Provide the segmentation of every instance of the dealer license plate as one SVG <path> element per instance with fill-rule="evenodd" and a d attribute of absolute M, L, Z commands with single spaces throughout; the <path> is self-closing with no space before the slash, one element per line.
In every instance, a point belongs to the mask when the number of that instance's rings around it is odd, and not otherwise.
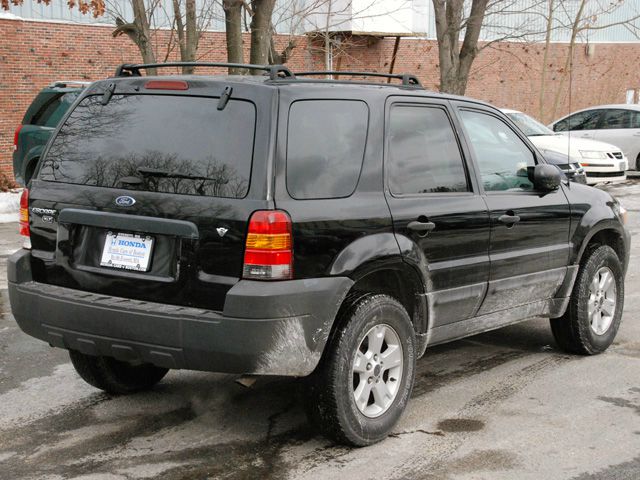
<path fill-rule="evenodd" d="M 134 234 L 107 232 L 101 259 L 101 266 L 137 271 L 141 271 L 145 272 L 149 270 L 151 255 L 153 244 L 153 239 L 149 236 Z"/>

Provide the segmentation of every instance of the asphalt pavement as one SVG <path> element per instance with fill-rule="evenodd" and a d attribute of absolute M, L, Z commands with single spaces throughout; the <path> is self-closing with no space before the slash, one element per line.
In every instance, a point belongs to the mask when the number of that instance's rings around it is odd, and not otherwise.
<path fill-rule="evenodd" d="M 556 348 L 546 319 L 539 319 L 430 349 L 418 363 L 415 389 L 408 409 L 390 437 L 379 444 L 359 450 L 338 446 L 319 436 L 306 424 L 300 392 L 303 382 L 280 378 L 261 378 L 249 389 L 236 384 L 234 376 L 173 370 L 153 391 L 124 397 L 111 396 L 90 387 L 76 376 L 66 353 L 27 336 L 18 329 L 10 313 L 5 289 L 0 302 L 0 479 L 93 480 L 158 478 L 167 479 L 313 479 L 340 478 L 347 479 L 636 480 L 640 479 L 640 253 L 640 183 L 630 182 L 609 188 L 628 209 L 633 238 L 623 320 L 616 342 L 605 354 L 589 358 L 567 355 Z M 3 280 L 6 255 L 20 245 L 16 224 L 0 224 L 0 262 Z"/>

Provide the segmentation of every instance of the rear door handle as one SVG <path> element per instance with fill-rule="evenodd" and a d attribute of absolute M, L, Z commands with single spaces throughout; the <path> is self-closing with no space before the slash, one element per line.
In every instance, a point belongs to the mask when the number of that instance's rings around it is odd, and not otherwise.
<path fill-rule="evenodd" d="M 418 221 L 413 221 L 408 224 L 408 229 L 422 234 L 426 234 L 432 231 L 435 227 L 435 223 L 428 221 L 424 222 Z"/>
<path fill-rule="evenodd" d="M 512 226 L 520 221 L 520 216 L 512 214 L 502 214 L 498 219 L 500 222 L 508 226 Z"/>

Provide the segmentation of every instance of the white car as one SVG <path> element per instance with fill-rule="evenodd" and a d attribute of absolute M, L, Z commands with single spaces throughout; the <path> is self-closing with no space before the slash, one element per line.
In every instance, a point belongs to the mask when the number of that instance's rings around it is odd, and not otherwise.
<path fill-rule="evenodd" d="M 566 134 L 571 133 L 572 138 L 586 138 L 605 142 L 615 145 L 622 150 L 633 168 L 640 171 L 640 105 L 628 104 L 620 104 L 616 105 L 604 105 L 581 110 L 573 113 L 554 122 L 549 127 L 556 132 Z"/>
<path fill-rule="evenodd" d="M 519 111 L 507 109 L 501 109 L 507 115 L 541 152 L 548 151 L 562 153 L 569 156 L 570 163 L 579 164 L 584 168 L 587 179 L 587 183 L 591 185 L 604 182 L 620 182 L 626 180 L 626 171 L 628 167 L 628 161 L 620 148 L 607 143 L 555 133 L 547 127 L 531 117 Z"/>

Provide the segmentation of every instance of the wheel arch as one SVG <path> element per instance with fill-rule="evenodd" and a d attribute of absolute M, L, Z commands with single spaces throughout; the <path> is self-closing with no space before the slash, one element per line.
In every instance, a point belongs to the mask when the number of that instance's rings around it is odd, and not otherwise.
<path fill-rule="evenodd" d="M 602 245 L 608 245 L 614 250 L 620 261 L 623 267 L 623 271 L 626 271 L 626 260 L 628 253 L 624 233 L 619 226 L 611 222 L 603 222 L 592 228 L 582 241 L 574 263 L 580 265 L 584 262 L 590 252 Z"/>
<path fill-rule="evenodd" d="M 337 312 L 328 335 L 319 364 L 323 363 L 330 346 L 358 303 L 365 298 L 372 295 L 385 294 L 395 299 L 404 307 L 408 314 L 416 334 L 418 358 L 422 356 L 426 347 L 426 334 L 428 326 L 428 309 L 424 286 L 417 271 L 399 256 L 368 262 L 353 272 L 350 277 L 354 282 L 351 286 Z"/>
<path fill-rule="evenodd" d="M 354 282 L 343 303 L 345 309 L 355 303 L 364 295 L 370 293 L 376 294 L 380 293 L 387 294 L 397 299 L 406 309 L 413 323 L 417 333 L 426 332 L 427 325 L 426 294 L 427 282 L 423 274 L 411 261 L 407 261 L 401 252 L 396 236 L 390 232 L 365 236 L 351 243 L 337 255 L 329 270 L 329 275 L 341 275 L 350 277 Z M 339 311 L 338 316 L 343 315 L 345 311 Z"/>

